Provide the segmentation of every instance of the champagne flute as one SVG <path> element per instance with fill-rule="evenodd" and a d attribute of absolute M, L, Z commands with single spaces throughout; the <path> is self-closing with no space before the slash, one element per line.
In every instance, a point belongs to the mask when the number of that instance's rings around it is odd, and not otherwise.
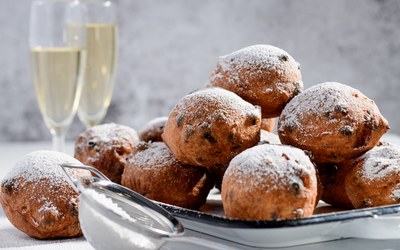
<path fill-rule="evenodd" d="M 33 81 L 40 110 L 46 125 L 52 134 L 53 150 L 61 151 L 65 151 L 65 135 L 71 124 L 78 107 L 82 84 L 83 75 L 86 57 L 85 47 L 86 45 L 86 34 L 84 26 L 85 20 L 85 12 L 81 5 L 78 1 L 56 0 L 34 0 L 31 5 L 30 22 L 30 35 L 29 40 L 32 74 Z"/>
<path fill-rule="evenodd" d="M 100 123 L 105 116 L 111 101 L 115 77 L 117 50 L 117 36 L 116 11 L 116 7 L 114 3 L 108 0 L 83 0 L 82 3 L 86 6 L 87 16 L 86 30 L 87 38 L 87 59 L 82 91 L 78 112 L 79 119 L 89 128 Z"/>

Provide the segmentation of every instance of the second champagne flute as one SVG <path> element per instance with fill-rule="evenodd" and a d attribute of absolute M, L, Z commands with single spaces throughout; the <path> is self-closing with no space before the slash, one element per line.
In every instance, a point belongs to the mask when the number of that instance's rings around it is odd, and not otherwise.
<path fill-rule="evenodd" d="M 78 110 L 78 115 L 81 121 L 85 124 L 87 128 L 98 124 L 105 116 L 111 101 L 115 77 L 117 53 L 117 34 L 116 11 L 116 7 L 114 3 L 110 1 L 100 0 L 83 0 L 82 3 L 86 6 L 87 16 L 86 30 L 87 36 L 87 60 L 82 92 L 81 98 Z"/>

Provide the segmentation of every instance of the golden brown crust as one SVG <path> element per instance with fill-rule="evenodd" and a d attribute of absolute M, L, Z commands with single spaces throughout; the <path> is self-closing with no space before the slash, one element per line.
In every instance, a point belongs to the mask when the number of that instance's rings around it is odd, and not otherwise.
<path fill-rule="evenodd" d="M 275 118 L 263 118 L 261 122 L 261 129 L 272 133 L 274 129 L 275 123 Z"/>
<path fill-rule="evenodd" d="M 67 184 L 61 185 L 56 189 L 49 189 L 47 179 L 42 180 L 34 183 L 30 182 L 22 184 L 21 187 L 13 188 L 14 181 L 21 182 L 19 179 L 7 181 L 2 183 L 2 191 L 0 197 L 5 214 L 13 225 L 31 237 L 43 239 L 70 237 L 76 237 L 82 235 L 79 224 L 78 215 L 78 194 Z M 46 204 L 50 199 L 52 204 L 57 204 L 57 210 L 52 205 L 46 208 Z M 43 197 L 52 197 L 45 200 L 40 199 Z M 66 200 L 65 197 L 71 197 Z M 39 195 L 34 195 L 35 192 Z"/>
<path fill-rule="evenodd" d="M 80 163 L 71 157 L 56 152 L 44 151 L 37 151 L 28 155 L 17 164 L 9 175 L 1 182 L 0 202 L 9 221 L 17 228 L 31 237 L 42 239 L 60 238 L 77 237 L 82 235 L 78 218 L 78 206 L 79 196 L 64 178 L 63 174 L 59 168 L 59 164 L 69 162 L 76 164 Z M 74 171 L 70 174 L 75 177 L 85 175 L 84 171 Z"/>
<path fill-rule="evenodd" d="M 290 145 L 312 152 L 313 160 L 318 163 L 339 163 L 346 160 L 352 159 L 362 154 L 377 145 L 381 136 L 388 130 L 388 124 L 386 120 L 380 113 L 378 108 L 373 101 L 369 99 L 357 90 L 348 86 L 338 83 L 331 82 L 316 85 L 306 90 L 291 100 L 286 106 L 278 120 L 278 134 L 282 143 Z"/>
<path fill-rule="evenodd" d="M 223 88 L 234 92 L 247 101 L 253 104 L 261 107 L 262 115 L 263 118 L 270 118 L 279 116 L 286 103 L 301 91 L 303 88 L 302 78 L 299 65 L 287 52 L 273 46 L 267 45 L 253 45 L 234 52 L 228 55 L 220 57 L 215 70 L 211 73 L 209 85 Z"/>
<path fill-rule="evenodd" d="M 242 151 L 254 145 L 259 141 L 261 116 L 259 109 L 248 103 L 232 92 L 219 88 L 208 88 L 203 90 L 197 91 L 182 98 L 173 109 L 170 114 L 162 135 L 163 140 L 171 150 L 176 159 L 185 164 L 197 166 L 210 167 L 221 165 L 227 165 L 232 158 Z"/>
<path fill-rule="evenodd" d="M 351 161 L 351 170 L 347 175 L 345 181 L 345 187 L 349 198 L 355 208 L 361 208 L 395 204 L 400 203 L 400 146 L 385 143 L 372 149 L 363 155 Z"/>
<path fill-rule="evenodd" d="M 350 164 L 341 163 L 343 164 L 317 164 L 319 178 L 323 187 L 323 191 L 321 199 L 325 202 L 333 206 L 338 207 L 349 209 L 354 208 L 347 194 L 345 187 L 345 179 L 347 175 L 351 168 Z"/>
<path fill-rule="evenodd" d="M 83 133 L 79 135 L 75 144 L 75 158 L 87 165 L 95 167 L 108 177 L 112 181 L 116 183 L 121 183 L 121 177 L 129 156 L 134 153 L 135 146 L 139 141 L 137 133 L 135 130 L 129 127 L 111 123 L 109 124 L 105 124 L 92 127 Z"/>
<path fill-rule="evenodd" d="M 246 150 L 234 158 L 230 163 L 224 175 L 222 186 L 222 199 L 225 215 L 229 218 L 233 218 L 245 220 L 277 220 L 301 218 L 307 217 L 312 215 L 315 205 L 317 193 L 317 181 L 314 167 L 309 158 L 299 149 L 282 145 L 274 145 L 262 144 Z"/>
<path fill-rule="evenodd" d="M 146 142 L 152 141 L 153 142 L 162 142 L 162 138 L 161 136 L 164 130 L 165 124 L 168 118 L 169 117 L 157 117 L 157 118 L 150 120 L 139 132 L 139 139 Z"/>
<path fill-rule="evenodd" d="M 176 160 L 169 149 L 161 142 L 147 143 L 143 143 L 138 144 L 137 154 L 133 155 L 126 167 L 122 177 L 122 185 L 123 185 L 151 199 L 161 202 L 191 209 L 197 209 L 206 202 L 207 196 L 214 183 L 207 170 L 208 169 L 183 165 Z"/>

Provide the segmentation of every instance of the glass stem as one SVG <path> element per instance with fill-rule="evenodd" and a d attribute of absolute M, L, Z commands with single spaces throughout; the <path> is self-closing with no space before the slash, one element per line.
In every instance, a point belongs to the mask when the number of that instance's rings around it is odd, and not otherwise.
<path fill-rule="evenodd" d="M 65 153 L 65 134 L 55 134 L 53 135 L 52 136 L 52 148 L 54 151 L 63 152 Z"/>

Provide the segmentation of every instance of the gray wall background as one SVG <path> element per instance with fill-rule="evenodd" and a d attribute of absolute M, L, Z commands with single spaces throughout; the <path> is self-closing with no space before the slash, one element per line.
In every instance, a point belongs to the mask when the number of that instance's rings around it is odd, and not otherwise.
<path fill-rule="evenodd" d="M 104 122 L 115 122 L 139 129 L 151 118 L 168 114 L 170 110 L 183 95 L 201 86 L 205 83 L 219 56 L 252 44 L 272 44 L 289 52 L 302 66 L 303 80 L 306 88 L 324 81 L 338 81 L 359 89 L 376 102 L 384 116 L 389 120 L 393 133 L 400 133 L 399 99 L 400 83 L 400 0 L 339 0 L 331 1 L 309 0 L 170 0 L 166 1 L 146 0 L 119 0 L 119 56 L 116 85 L 111 106 Z M 0 13 L 0 141 L 50 140 L 50 135 L 42 120 L 32 85 L 28 57 L 28 42 L 29 0 L 3 1 Z M 85 128 L 76 118 L 67 136 L 71 141 Z"/>

